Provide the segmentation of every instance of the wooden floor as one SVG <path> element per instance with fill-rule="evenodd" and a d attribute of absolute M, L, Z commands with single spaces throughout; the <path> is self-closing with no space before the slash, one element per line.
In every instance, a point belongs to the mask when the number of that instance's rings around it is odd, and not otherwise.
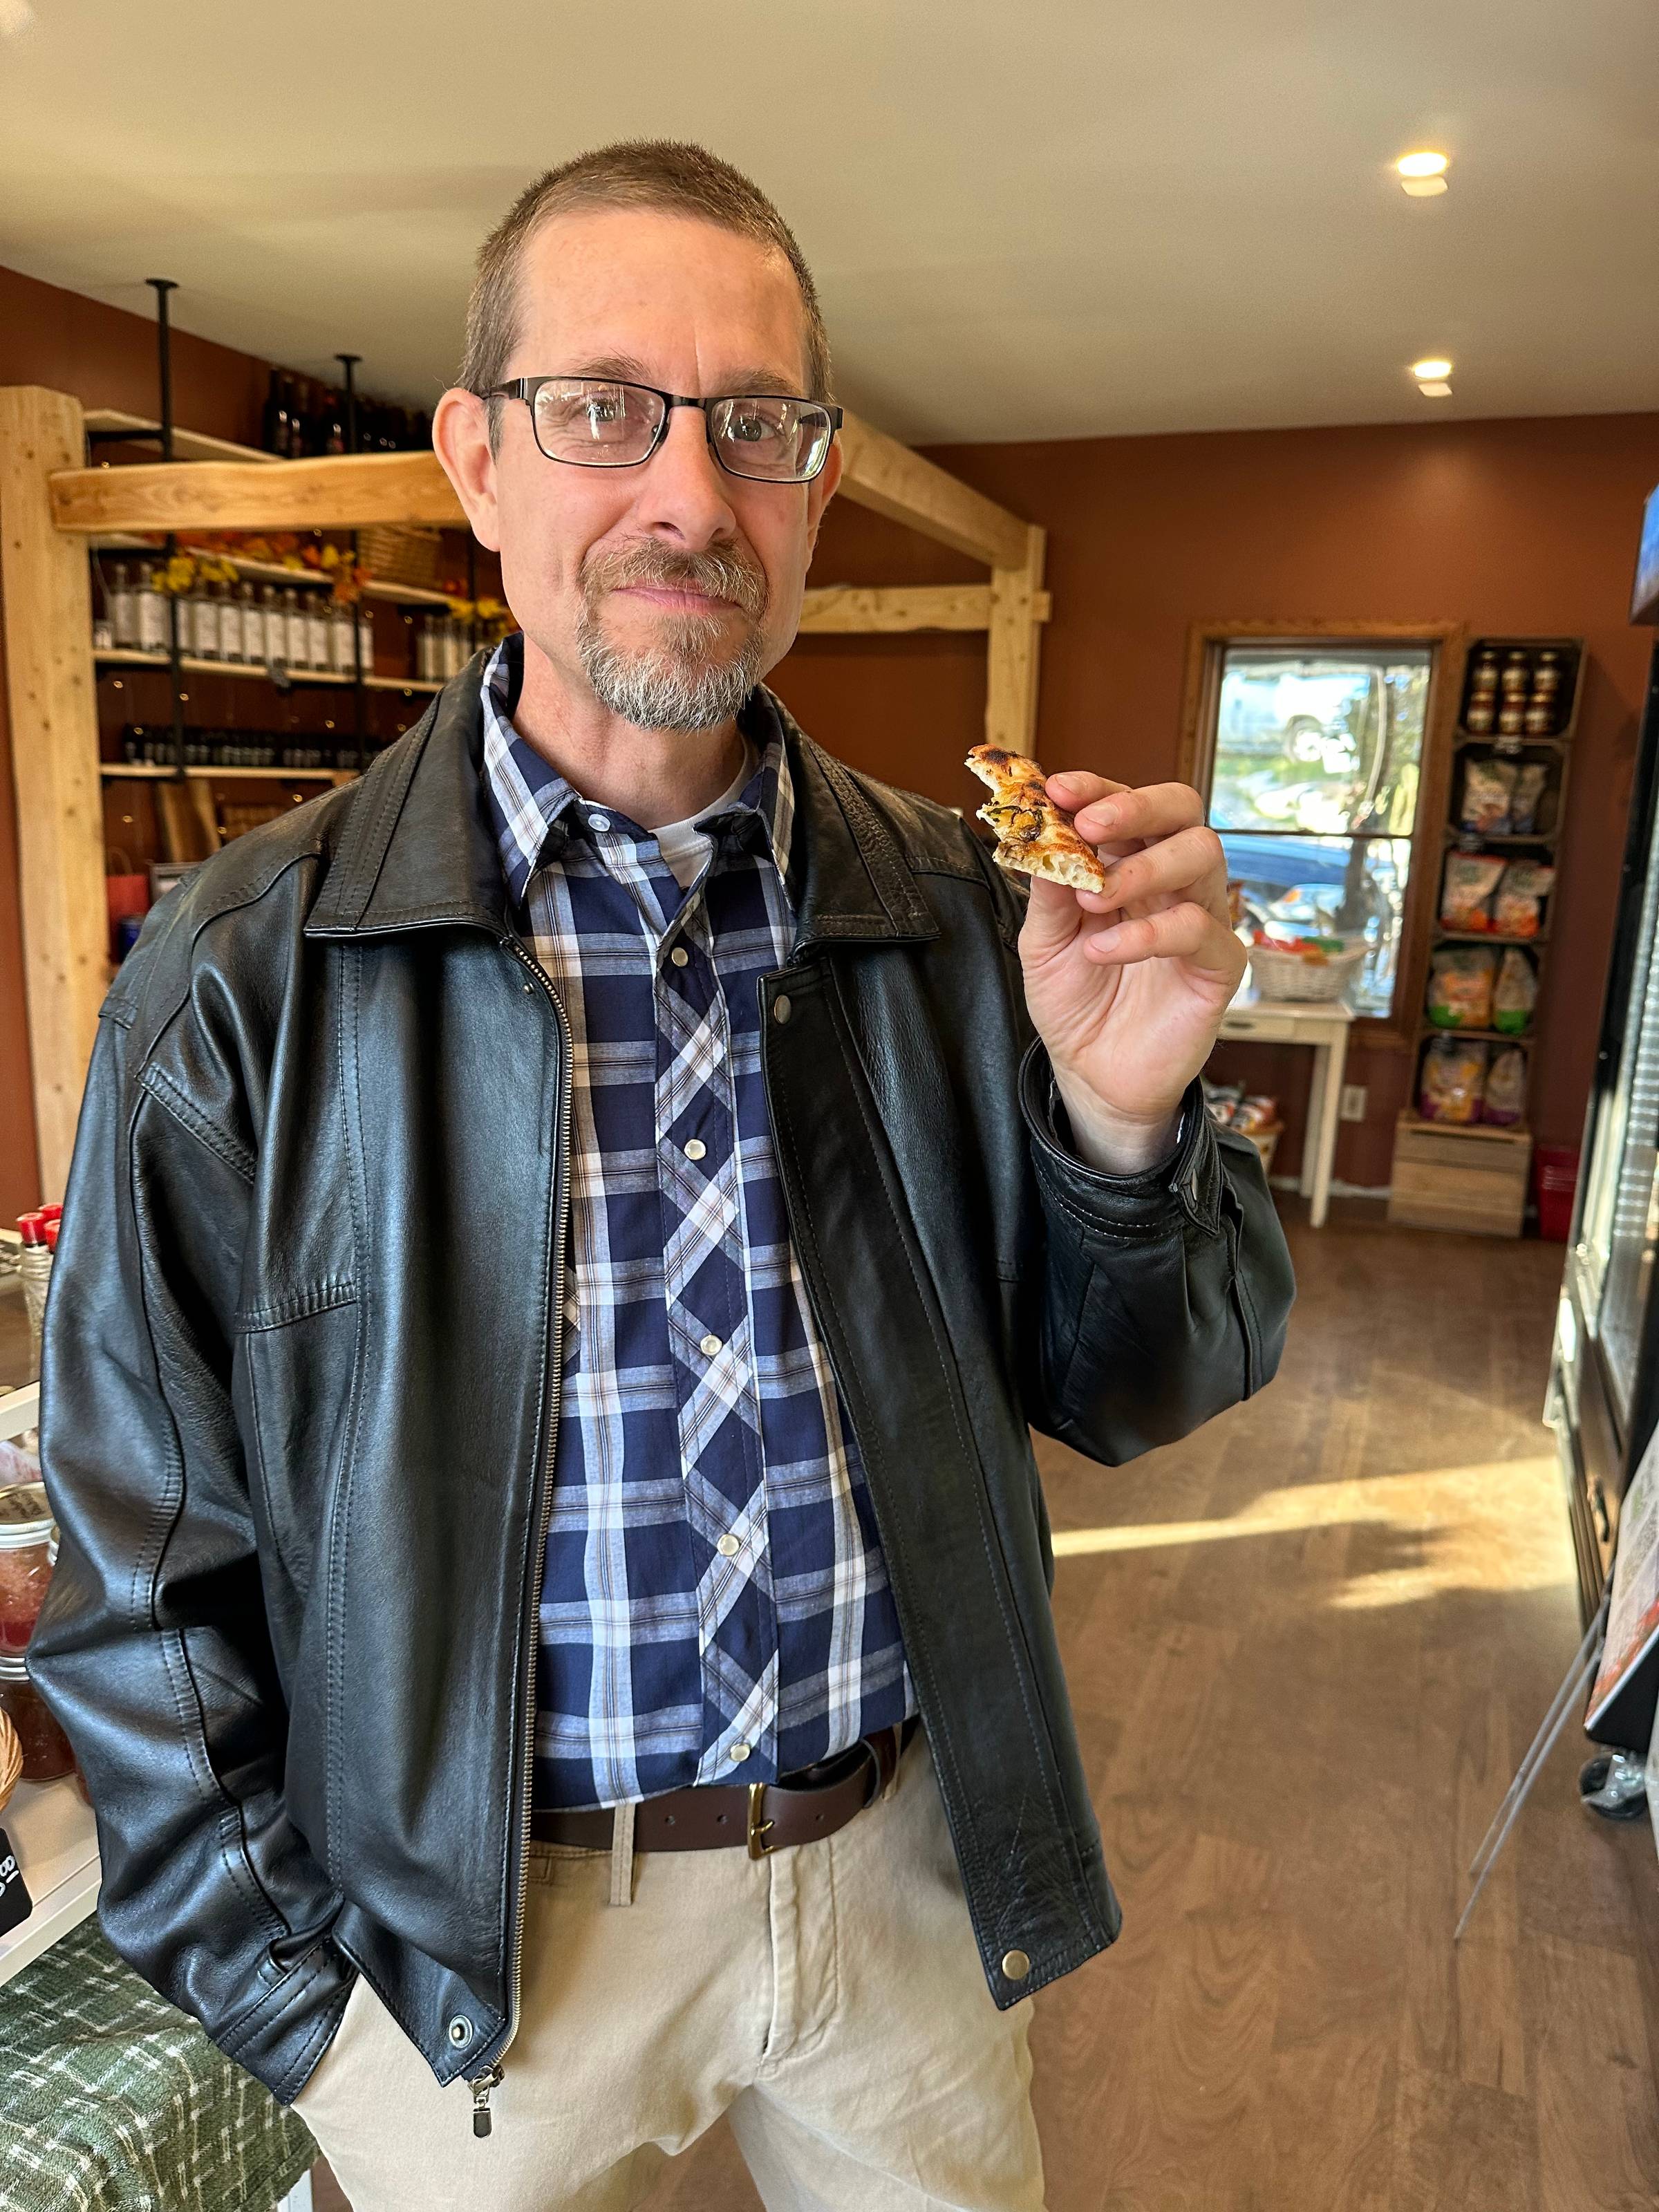
<path fill-rule="evenodd" d="M 1388 1231 L 1363 1206 L 1337 1204 L 1323 1232 L 1292 1228 L 1302 1295 L 1284 1371 L 1270 1391 L 1182 1444 L 1115 1473 L 1045 1446 L 1044 1468 L 1060 1552 L 1055 1603 L 1091 1780 L 1127 1922 L 1119 1946 L 1037 1998 L 1036 2093 L 1054 2212 L 1648 2212 L 1659 2200 L 1659 1863 L 1646 1825 L 1615 1829 L 1585 1817 L 1572 1786 L 1585 1747 L 1569 1731 L 1461 1948 L 1451 1947 L 1465 1868 L 1578 1639 L 1569 1547 L 1550 1439 L 1538 1421 L 1561 1249 Z M 649 2212 L 750 2212 L 758 2202 L 723 2126 L 667 2171 Z"/>

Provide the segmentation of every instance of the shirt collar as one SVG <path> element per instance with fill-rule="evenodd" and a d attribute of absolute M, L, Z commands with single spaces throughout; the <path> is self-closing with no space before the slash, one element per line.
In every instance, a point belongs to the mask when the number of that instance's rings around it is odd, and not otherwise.
<path fill-rule="evenodd" d="M 509 895 L 521 905 L 531 877 L 539 865 L 557 856 L 573 835 L 590 836 L 580 795 L 516 730 L 512 719 L 522 682 L 522 635 L 516 632 L 502 641 L 486 663 L 481 680 L 483 717 L 482 779 L 489 815 Z M 787 885 L 795 800 L 778 703 L 763 686 L 757 686 L 738 714 L 739 726 L 759 752 L 759 763 L 726 817 L 748 815 L 757 821 L 778 875 Z M 641 842 L 653 834 L 609 807 L 605 815 L 612 830 Z"/>

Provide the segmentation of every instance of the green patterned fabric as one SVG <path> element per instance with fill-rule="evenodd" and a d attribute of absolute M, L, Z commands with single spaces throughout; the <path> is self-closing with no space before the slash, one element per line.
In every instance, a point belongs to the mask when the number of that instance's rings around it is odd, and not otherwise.
<path fill-rule="evenodd" d="M 270 2212 L 316 2160 L 316 2146 L 301 2120 L 212 2045 L 196 2024 L 150 1990 L 111 1950 L 92 1918 L 67 1935 L 0 1990 L 0 2212 Z"/>

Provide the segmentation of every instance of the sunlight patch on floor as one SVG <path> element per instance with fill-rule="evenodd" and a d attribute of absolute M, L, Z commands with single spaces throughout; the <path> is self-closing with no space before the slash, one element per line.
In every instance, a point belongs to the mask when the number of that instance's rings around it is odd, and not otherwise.
<path fill-rule="evenodd" d="M 1407 1557 L 1346 1577 L 1331 1594 L 1332 1605 L 1351 1610 L 1406 1603 L 1452 1590 L 1516 1592 L 1558 1588 L 1574 1580 L 1571 1543 L 1556 1459 L 1548 1455 L 1292 1486 L 1264 1494 L 1237 1515 L 1217 1520 L 1138 1524 L 1055 1532 L 1055 1559 L 1294 1535 L 1331 1528 L 1392 1534 Z"/>

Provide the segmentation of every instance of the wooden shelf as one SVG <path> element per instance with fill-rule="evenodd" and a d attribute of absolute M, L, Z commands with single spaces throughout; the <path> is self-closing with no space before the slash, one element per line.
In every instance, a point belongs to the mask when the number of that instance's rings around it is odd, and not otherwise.
<path fill-rule="evenodd" d="M 1425 1018 L 1419 1028 L 1421 1037 L 1445 1036 L 1464 1041 L 1486 1041 L 1524 1047 L 1532 1042 L 1532 1030 L 1519 1033 L 1499 1031 L 1494 1029 L 1473 1029 L 1437 1024 Z"/>
<path fill-rule="evenodd" d="M 332 580 L 326 573 L 306 567 L 261 561 L 216 550 L 200 549 L 205 557 L 225 562 L 246 580 L 284 586 L 329 586 Z M 373 578 L 363 587 L 364 597 L 399 605 L 447 607 L 451 596 L 437 590 Z M 94 550 L 159 556 L 162 549 L 150 538 L 131 533 L 100 533 L 90 541 Z"/>
<path fill-rule="evenodd" d="M 173 438 L 174 460 L 225 461 L 275 463 L 281 458 L 260 449 L 175 427 Z M 155 436 L 161 426 L 152 419 L 112 409 L 88 409 L 83 416 L 87 431 L 127 432 L 138 437 Z"/>
<path fill-rule="evenodd" d="M 288 781 L 323 781 L 337 785 L 355 780 L 357 771 L 322 768 L 263 768 L 189 764 L 184 772 L 187 777 L 204 781 L 244 780 Z M 133 780 L 166 780 L 176 777 L 177 770 L 170 765 L 151 763 L 103 763 L 100 766 L 100 779 L 107 781 Z"/>
<path fill-rule="evenodd" d="M 1494 933 L 1450 931 L 1437 926 L 1434 933 L 1437 942 L 1524 948 L 1546 944 L 1550 940 L 1548 930 L 1534 933 L 1529 936 L 1500 934 Z"/>
<path fill-rule="evenodd" d="M 180 670 L 189 675 L 214 675 L 274 683 L 265 664 L 233 662 L 181 657 Z M 166 670 L 170 663 L 167 654 L 127 648 L 112 648 L 94 653 L 94 666 L 130 666 Z M 426 679 L 367 675 L 362 679 L 365 689 L 434 694 L 444 688 L 441 683 Z M 355 678 L 326 672 L 295 668 L 287 671 L 288 684 L 351 688 Z"/>
<path fill-rule="evenodd" d="M 1461 824 L 1449 823 L 1446 833 L 1462 850 L 1462 841 L 1466 838 L 1475 840 L 1482 846 L 1522 847 L 1545 846 L 1553 848 L 1558 841 L 1559 832 L 1526 833 L 1490 833 L 1468 828 Z"/>
<path fill-rule="evenodd" d="M 1454 734 L 1455 747 L 1461 748 L 1474 745 L 1490 745 L 1507 752 L 1516 748 L 1543 746 L 1556 749 L 1563 748 L 1567 741 L 1564 734 L 1516 736 L 1472 732 L 1460 728 Z"/>
<path fill-rule="evenodd" d="M 1531 1131 L 1526 1123 L 1455 1122 L 1431 1119 L 1403 1111 L 1397 1118 L 1397 1127 L 1404 1129 L 1486 1140 L 1530 1141 Z"/>

